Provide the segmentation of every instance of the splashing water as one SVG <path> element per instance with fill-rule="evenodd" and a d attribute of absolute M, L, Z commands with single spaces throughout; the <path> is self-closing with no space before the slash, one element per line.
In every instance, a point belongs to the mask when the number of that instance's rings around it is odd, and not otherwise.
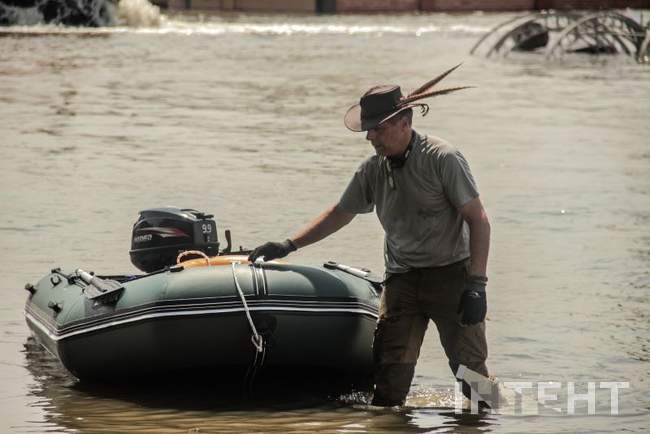
<path fill-rule="evenodd" d="M 160 25 L 161 19 L 160 11 L 159 7 L 153 5 L 146 0 L 120 0 L 118 7 L 118 20 L 119 24 L 131 27 L 156 27 Z"/>

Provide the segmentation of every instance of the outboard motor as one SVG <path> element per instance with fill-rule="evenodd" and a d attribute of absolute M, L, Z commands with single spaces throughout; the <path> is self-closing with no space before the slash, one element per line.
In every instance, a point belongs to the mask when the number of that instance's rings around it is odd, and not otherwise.
<path fill-rule="evenodd" d="M 141 211 L 138 219 L 133 227 L 130 255 L 131 261 L 138 269 L 148 273 L 176 264 L 177 255 L 182 251 L 191 250 L 199 250 L 210 256 L 218 255 L 219 245 L 216 226 L 213 216 L 191 209 L 183 209 L 175 207 L 165 207 L 163 208 L 154 208 Z"/>

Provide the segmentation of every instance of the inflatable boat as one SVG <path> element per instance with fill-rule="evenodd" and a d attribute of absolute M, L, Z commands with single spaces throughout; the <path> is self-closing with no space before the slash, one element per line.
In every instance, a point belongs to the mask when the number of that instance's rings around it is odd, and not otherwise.
<path fill-rule="evenodd" d="M 264 369 L 307 370 L 338 372 L 354 375 L 369 375 L 372 368 L 372 340 L 377 317 L 380 285 L 367 271 L 330 262 L 320 266 L 296 265 L 274 261 L 250 263 L 242 249 L 236 254 L 230 253 L 230 236 L 227 249 L 219 253 L 214 220 L 202 213 L 174 208 L 161 208 L 142 212 L 133 232 L 131 259 L 146 274 L 101 276 L 79 269 L 54 269 L 34 285 L 25 285 L 29 293 L 25 308 L 26 320 L 36 339 L 76 377 L 91 380 L 124 380 L 168 373 L 200 375 L 204 372 L 223 372 L 236 376 L 253 366 Z"/>

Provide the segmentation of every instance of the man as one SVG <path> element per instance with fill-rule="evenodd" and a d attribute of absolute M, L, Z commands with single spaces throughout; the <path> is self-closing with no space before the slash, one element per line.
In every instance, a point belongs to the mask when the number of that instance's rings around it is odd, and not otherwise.
<path fill-rule="evenodd" d="M 329 208 L 295 236 L 282 242 L 269 242 L 255 249 L 248 258 L 252 261 L 260 257 L 270 260 L 286 256 L 290 252 L 321 240 L 349 223 L 357 214 L 371 212 L 374 208 L 385 232 L 384 256 L 387 276 L 381 302 L 373 349 L 375 364 L 375 386 L 373 405 L 384 406 L 402 405 L 409 389 L 422 342 L 429 320 L 433 320 L 437 327 L 441 341 L 453 373 L 462 364 L 486 376 L 487 347 L 484 322 L 487 308 L 486 295 L 486 266 L 489 248 L 490 226 L 467 162 L 461 153 L 441 139 L 421 135 L 412 128 L 413 107 L 419 107 L 425 116 L 429 106 L 415 101 L 452 92 L 463 87 L 435 91 L 431 88 L 459 66 L 435 78 L 404 98 L 398 86 L 376 86 L 367 91 L 345 115 L 344 124 L 352 131 L 367 131 L 366 138 L 377 152 L 360 165 L 338 203 Z M 465 384 L 463 391 L 468 396 L 469 390 Z"/>

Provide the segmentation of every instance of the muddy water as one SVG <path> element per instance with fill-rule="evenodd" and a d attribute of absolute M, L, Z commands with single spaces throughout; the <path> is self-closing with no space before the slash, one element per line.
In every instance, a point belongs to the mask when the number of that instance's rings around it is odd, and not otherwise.
<path fill-rule="evenodd" d="M 309 431 L 344 432 L 592 432 L 645 431 L 650 429 L 650 141 L 648 137 L 649 69 L 623 57 L 598 58 L 578 57 L 548 63 L 532 55 L 491 61 L 466 55 L 477 38 L 508 15 L 326 16 L 322 17 L 247 16 L 167 16 L 159 28 L 106 28 L 92 32 L 50 28 L 22 28 L 0 38 L 0 227 L 3 301 L 0 305 L 0 424 L 3 432 L 305 432 Z M 231 228 L 236 246 L 252 247 L 265 240 L 285 238 L 338 198 L 358 163 L 372 151 L 362 136 L 346 131 L 341 116 L 363 90 L 378 82 L 396 82 L 409 89 L 462 60 L 466 63 L 446 81 L 455 85 L 474 84 L 478 88 L 435 100 L 429 116 L 414 120 L 417 130 L 443 137 L 460 147 L 470 161 L 492 222 L 493 242 L 489 267 L 489 368 L 503 380 L 562 383 L 554 406 L 562 411 L 525 417 L 514 415 L 461 416 L 447 408 L 453 404 L 453 383 L 434 329 L 427 336 L 406 408 L 375 412 L 362 406 L 368 396 L 319 397 L 308 389 L 243 401 L 219 394 L 219 385 L 122 391 L 81 386 L 31 340 L 23 318 L 24 282 L 36 280 L 54 266 L 78 266 L 107 273 L 134 271 L 128 259 L 131 226 L 141 208 L 165 205 L 191 207 L 215 213 L 220 228 Z M 330 239 L 292 255 L 292 261 L 315 264 L 331 259 L 382 271 L 382 233 L 374 215 L 362 216 Z M 630 387 L 619 392 L 619 416 L 610 416 L 610 392 L 598 389 L 594 416 L 582 401 L 569 417 L 566 390 L 571 381 L 580 393 L 604 381 L 628 382 Z"/>

